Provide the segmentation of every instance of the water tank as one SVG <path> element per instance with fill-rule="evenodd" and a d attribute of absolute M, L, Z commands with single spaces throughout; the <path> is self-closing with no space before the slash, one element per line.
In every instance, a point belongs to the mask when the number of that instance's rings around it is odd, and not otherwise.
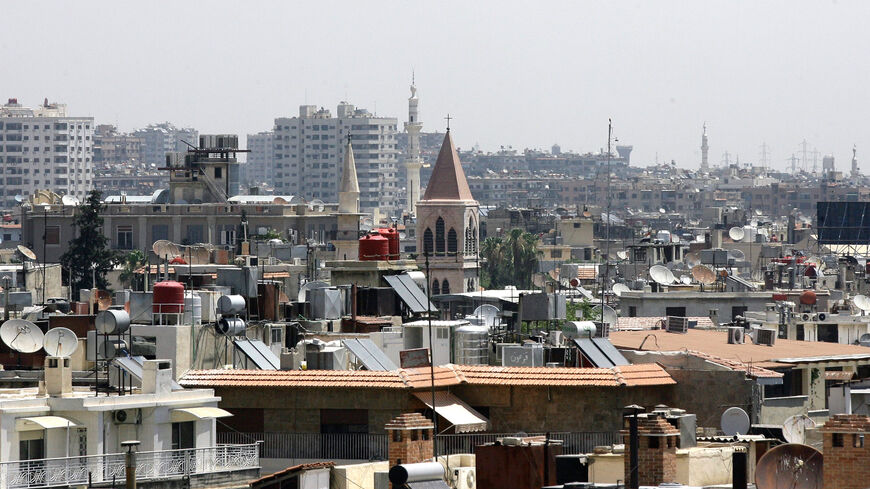
<path fill-rule="evenodd" d="M 199 294 L 191 292 L 185 293 L 183 323 L 186 325 L 202 325 L 202 300 Z"/>
<path fill-rule="evenodd" d="M 216 332 L 220 335 L 229 336 L 243 336 L 246 328 L 245 321 L 239 318 L 226 317 L 220 319 L 215 325 Z"/>
<path fill-rule="evenodd" d="M 152 308 L 152 313 L 162 313 L 166 314 L 179 313 L 183 312 L 185 298 L 184 297 L 184 287 L 181 283 L 174 281 L 164 281 L 156 283 L 153 287 Z"/>
<path fill-rule="evenodd" d="M 219 314 L 226 315 L 236 315 L 244 312 L 246 305 L 244 297 L 240 295 L 222 295 L 217 302 L 217 310 Z"/>
<path fill-rule="evenodd" d="M 460 365 L 484 365 L 488 363 L 489 354 L 488 341 L 488 328 L 483 326 L 474 326 L 468 325 L 454 329 L 454 350 L 455 356 L 454 363 Z"/>
<path fill-rule="evenodd" d="M 816 293 L 811 290 L 806 290 L 800 294 L 799 300 L 801 304 L 806 305 L 815 305 L 817 301 Z"/>
<path fill-rule="evenodd" d="M 398 260 L 400 256 L 400 243 L 399 234 L 397 230 L 393 228 L 381 228 L 377 230 L 379 234 L 388 240 L 388 260 Z"/>
<path fill-rule="evenodd" d="M 126 332 L 129 328 L 131 320 L 129 315 L 125 310 L 119 309 L 110 309 L 101 311 L 95 316 L 95 328 L 99 334 L 120 334 Z"/>
<path fill-rule="evenodd" d="M 389 253 L 389 244 L 388 239 L 376 233 L 373 233 L 362 237 L 359 241 L 359 261 L 373 261 L 386 260 Z"/>
<path fill-rule="evenodd" d="M 585 338 L 594 337 L 596 332 L 596 326 L 594 322 L 590 321 L 566 321 L 562 327 L 562 332 L 564 336 L 570 339 L 577 338 Z"/>

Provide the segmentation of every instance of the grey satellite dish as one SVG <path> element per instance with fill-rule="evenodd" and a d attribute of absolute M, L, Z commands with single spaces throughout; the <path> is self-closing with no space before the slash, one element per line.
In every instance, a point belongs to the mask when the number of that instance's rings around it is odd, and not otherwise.
<path fill-rule="evenodd" d="M 806 430 L 816 428 L 816 423 L 810 418 L 803 414 L 789 416 L 783 424 L 782 430 L 783 436 L 787 442 L 797 444 L 804 444 L 806 440 Z"/>
<path fill-rule="evenodd" d="M 37 258 L 34 252 L 25 246 L 21 245 L 17 245 L 16 249 L 24 258 L 30 261 L 36 261 Z"/>
<path fill-rule="evenodd" d="M 322 288 L 327 288 L 331 286 L 325 282 L 321 281 L 311 281 L 302 286 L 299 291 L 298 296 L 298 302 L 307 302 L 307 292 L 310 290 Z"/>
<path fill-rule="evenodd" d="M 744 410 L 738 407 L 730 407 L 721 415 L 721 428 L 724 434 L 728 436 L 740 435 L 744 435 L 748 433 L 751 426 L 750 418 Z"/>
<path fill-rule="evenodd" d="M 489 304 L 482 304 L 475 309 L 472 316 L 483 318 L 484 324 L 489 327 L 490 326 L 494 326 L 497 318 L 500 311 L 496 306 Z"/>
<path fill-rule="evenodd" d="M 43 332 L 32 322 L 20 319 L 12 319 L 4 323 L 0 328 L 0 340 L 9 347 L 14 350 L 23 353 L 33 353 L 40 349 L 43 345 Z"/>
<path fill-rule="evenodd" d="M 602 308 L 601 305 L 595 305 L 590 312 L 593 321 L 600 321 L 609 325 L 612 330 L 616 328 L 618 321 L 618 316 L 616 312 L 612 307 L 605 305 L 604 310 L 603 319 L 601 312 Z"/>
<path fill-rule="evenodd" d="M 44 336 L 43 343 L 43 348 L 49 356 L 58 357 L 69 357 L 75 352 L 78 346 L 78 339 L 75 333 L 71 329 L 60 327 L 50 329 Z"/>
<path fill-rule="evenodd" d="M 685 256 L 685 261 L 687 265 L 691 268 L 701 264 L 700 252 L 697 251 L 689 253 Z"/>
<path fill-rule="evenodd" d="M 650 276 L 652 280 L 661 285 L 668 285 L 672 284 L 676 280 L 673 274 L 667 267 L 660 265 L 653 265 L 649 271 Z"/>
<path fill-rule="evenodd" d="M 732 258 L 736 260 L 744 260 L 745 258 L 745 253 L 741 250 L 737 249 L 733 249 L 728 251 L 728 255 Z"/>
<path fill-rule="evenodd" d="M 731 239 L 736 242 L 743 240 L 745 236 L 745 232 L 743 228 L 739 227 L 733 227 L 729 230 L 728 234 Z"/>
<path fill-rule="evenodd" d="M 613 293 L 620 298 L 624 292 L 628 292 L 632 290 L 626 285 L 624 284 L 619 283 L 621 284 L 615 284 L 612 288 Z"/>

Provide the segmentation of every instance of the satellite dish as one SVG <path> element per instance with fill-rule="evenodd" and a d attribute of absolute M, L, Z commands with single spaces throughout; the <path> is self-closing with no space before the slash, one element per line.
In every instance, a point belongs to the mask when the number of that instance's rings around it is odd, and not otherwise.
<path fill-rule="evenodd" d="M 400 240 L 402 240 L 406 239 L 406 235 L 407 236 L 405 232 L 400 232 L 399 235 Z"/>
<path fill-rule="evenodd" d="M 19 194 L 14 196 L 14 200 L 19 203 L 23 202 L 24 200 L 24 196 Z"/>
<path fill-rule="evenodd" d="M 760 209 L 756 209 L 755 212 L 755 213 L 757 216 L 761 216 L 762 215 L 762 211 Z"/>
<path fill-rule="evenodd" d="M 739 227 L 733 227 L 729 230 L 728 234 L 731 239 L 736 242 L 743 240 L 745 236 L 745 232 L 743 228 Z"/>
<path fill-rule="evenodd" d="M 152 250 L 157 256 L 161 257 L 172 256 L 172 257 L 179 256 L 181 253 L 179 247 L 175 244 L 170 241 L 166 240 L 159 240 L 154 242 L 152 246 Z"/>
<path fill-rule="evenodd" d="M 685 285 L 691 285 L 692 281 L 692 277 L 691 277 L 687 275 L 681 275 L 680 280 L 681 283 Z"/>
<path fill-rule="evenodd" d="M 28 248 L 22 245 L 18 245 L 16 248 L 18 252 L 28 260 L 36 262 L 37 258 L 34 252 Z"/>
<path fill-rule="evenodd" d="M 631 291 L 630 287 L 624 284 L 618 283 L 620 284 L 615 284 L 612 288 L 613 293 L 618 297 L 621 297 L 624 292 L 628 292 Z"/>
<path fill-rule="evenodd" d="M 776 489 L 785 486 L 796 489 L 811 489 L 823 487 L 823 454 L 817 450 L 807 445 L 790 443 L 778 446 L 766 452 L 757 463 L 755 474 L 755 484 L 758 489 Z"/>
<path fill-rule="evenodd" d="M 532 281 L 534 286 L 539 287 L 543 287 L 546 285 L 546 281 L 543 274 L 538 273 L 534 273 L 532 277 Z"/>
<path fill-rule="evenodd" d="M 659 208 L 659 213 L 661 214 L 665 214 L 667 211 L 663 208 Z"/>
<path fill-rule="evenodd" d="M 58 357 L 69 357 L 75 352 L 78 346 L 78 339 L 75 333 L 71 329 L 60 327 L 51 328 L 44 336 L 43 343 L 43 348 L 49 356 Z"/>
<path fill-rule="evenodd" d="M 860 346 L 870 347 L 870 333 L 865 333 L 860 336 L 858 341 Z"/>
<path fill-rule="evenodd" d="M 700 252 L 696 251 L 687 254 L 685 258 L 686 263 L 690 268 L 701 264 Z"/>
<path fill-rule="evenodd" d="M 863 311 L 867 312 L 870 311 L 870 297 L 860 294 L 853 297 L 853 301 L 854 305 Z"/>
<path fill-rule="evenodd" d="M 626 260 L 628 257 L 628 253 L 625 251 L 617 251 L 616 256 L 621 260 Z"/>
<path fill-rule="evenodd" d="M 191 264 L 194 265 L 202 265 L 210 263 L 210 250 L 205 246 L 190 246 L 187 255 L 189 256 Z"/>
<path fill-rule="evenodd" d="M 548 272 L 548 276 L 549 275 L 551 279 L 558 281 L 560 272 L 559 269 L 553 269 Z"/>
<path fill-rule="evenodd" d="M 758 220 L 756 219 L 752 219 L 750 222 L 750 226 L 753 227 L 753 228 L 758 226 Z"/>
<path fill-rule="evenodd" d="M 693 278 L 700 283 L 706 285 L 712 284 L 716 278 L 715 274 L 712 269 L 704 265 L 699 264 L 693 267 L 691 271 Z"/>
<path fill-rule="evenodd" d="M 748 414 L 742 409 L 738 407 L 730 407 L 722 414 L 720 423 L 723 433 L 728 436 L 741 435 L 748 434 L 751 424 Z"/>
<path fill-rule="evenodd" d="M 310 290 L 322 288 L 327 288 L 331 286 L 325 282 L 321 281 L 311 281 L 302 286 L 299 290 L 298 295 L 298 302 L 307 302 L 307 292 Z"/>
<path fill-rule="evenodd" d="M 745 258 L 745 253 L 741 250 L 737 249 L 733 249 L 728 251 L 728 255 L 732 258 L 736 260 L 744 260 Z"/>
<path fill-rule="evenodd" d="M 601 305 L 596 305 L 590 310 L 593 321 L 601 321 L 609 325 L 611 329 L 615 328 L 618 322 L 618 316 L 616 312 L 612 307 L 605 305 L 604 310 L 603 319 L 601 311 L 602 309 Z"/>
<path fill-rule="evenodd" d="M 72 196 L 68 195 L 64 195 L 63 197 L 62 195 L 61 201 L 64 206 L 75 206 L 79 204 L 79 203 L 78 199 Z"/>
<path fill-rule="evenodd" d="M 671 284 L 676 280 L 673 274 L 667 267 L 660 265 L 654 265 L 649 269 L 649 273 L 652 280 L 661 285 L 667 285 Z"/>
<path fill-rule="evenodd" d="M 494 326 L 496 323 L 496 319 L 500 311 L 496 306 L 489 304 L 482 304 L 475 309 L 472 316 L 483 318 L 485 326 Z"/>
<path fill-rule="evenodd" d="M 9 347 L 14 350 L 23 353 L 31 353 L 35 352 L 41 348 L 43 344 L 43 332 L 32 322 L 20 319 L 12 319 L 4 323 L 0 328 L 0 340 Z"/>
<path fill-rule="evenodd" d="M 272 204 L 281 205 L 283 205 L 288 204 L 287 200 L 279 196 L 280 197 L 275 197 L 272 202 Z"/>
<path fill-rule="evenodd" d="M 785 439 L 788 443 L 801 444 L 805 443 L 806 439 L 806 430 L 816 428 L 816 423 L 810 418 L 802 413 L 788 417 L 783 424 L 782 432 Z"/>
<path fill-rule="evenodd" d="M 590 211 L 586 210 L 584 210 L 582 214 L 584 218 L 585 217 L 588 218 L 592 215 Z"/>

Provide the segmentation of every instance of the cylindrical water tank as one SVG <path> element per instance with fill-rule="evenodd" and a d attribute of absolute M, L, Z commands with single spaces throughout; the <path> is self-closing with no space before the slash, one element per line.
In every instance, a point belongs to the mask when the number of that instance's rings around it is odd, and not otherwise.
<path fill-rule="evenodd" d="M 95 318 L 95 329 L 100 334 L 121 334 L 127 331 L 130 325 L 130 316 L 125 310 L 119 309 L 111 309 L 100 311 Z"/>
<path fill-rule="evenodd" d="M 394 228 L 380 228 L 376 231 L 388 240 L 388 260 L 398 260 L 400 256 L 400 240 L 398 231 Z"/>
<path fill-rule="evenodd" d="M 120 356 L 129 349 L 128 348 L 126 341 L 118 339 L 108 339 L 104 338 L 97 338 L 97 357 L 105 359 L 111 359 Z"/>
<path fill-rule="evenodd" d="M 168 314 L 175 313 L 182 313 L 184 306 L 184 287 L 181 283 L 174 281 L 164 281 L 156 283 L 153 287 L 152 304 L 152 312 Z"/>
<path fill-rule="evenodd" d="M 586 338 L 593 337 L 596 332 L 596 326 L 594 322 L 590 321 L 566 321 L 562 327 L 562 332 L 565 337 L 570 338 Z"/>
<path fill-rule="evenodd" d="M 185 293 L 183 324 L 189 324 L 198 325 L 202 324 L 202 300 L 199 294 L 191 292 Z"/>
<path fill-rule="evenodd" d="M 454 329 L 454 348 L 455 356 L 454 363 L 460 365 L 483 365 L 488 363 L 489 352 L 488 345 L 488 333 L 489 329 L 485 326 L 477 326 L 467 325 Z"/>
<path fill-rule="evenodd" d="M 386 238 L 376 233 L 373 233 L 362 237 L 359 241 L 359 261 L 373 261 L 386 260 L 389 253 L 389 244 Z"/>
<path fill-rule="evenodd" d="M 244 335 L 246 327 L 244 320 L 238 318 L 226 317 L 220 319 L 215 325 L 216 332 L 221 335 L 228 336 L 239 336 Z"/>
<path fill-rule="evenodd" d="M 406 464 L 396 465 L 390 469 L 388 475 L 390 482 L 401 485 L 410 482 L 415 482 L 435 480 L 441 480 L 444 475 L 444 468 L 439 462 L 421 462 L 423 463 Z"/>
<path fill-rule="evenodd" d="M 217 310 L 219 314 L 226 315 L 232 315 L 241 314 L 245 309 L 246 305 L 244 297 L 240 295 L 224 295 L 219 298 L 217 304 Z"/>

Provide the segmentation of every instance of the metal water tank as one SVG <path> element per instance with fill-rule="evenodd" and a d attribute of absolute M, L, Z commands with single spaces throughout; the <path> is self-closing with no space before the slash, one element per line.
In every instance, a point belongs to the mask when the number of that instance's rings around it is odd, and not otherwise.
<path fill-rule="evenodd" d="M 244 297 L 240 295 L 224 295 L 219 298 L 217 304 L 217 312 L 223 315 L 236 315 L 244 312 L 246 305 Z"/>
<path fill-rule="evenodd" d="M 562 332 L 565 337 L 570 339 L 581 338 L 587 338 L 594 337 L 596 332 L 596 326 L 594 322 L 590 321 L 566 321 L 562 327 Z"/>
<path fill-rule="evenodd" d="M 454 348 L 455 356 L 454 363 L 460 365 L 484 365 L 488 363 L 489 353 L 489 339 L 488 328 L 484 326 L 475 326 L 467 325 L 454 329 Z"/>
<path fill-rule="evenodd" d="M 99 334 L 122 334 L 128 330 L 131 322 L 129 314 L 125 310 L 119 309 L 111 309 L 100 311 L 95 318 L 95 328 Z"/>
<path fill-rule="evenodd" d="M 187 325 L 193 324 L 194 325 L 202 325 L 202 300 L 199 294 L 192 292 L 185 293 L 183 323 Z"/>
<path fill-rule="evenodd" d="M 398 231 L 394 228 L 380 228 L 376 231 L 388 240 L 388 260 L 398 260 L 400 256 L 400 240 Z"/>
<path fill-rule="evenodd" d="M 386 260 L 389 253 L 389 242 L 386 238 L 376 233 L 372 233 L 362 237 L 359 241 L 359 261 L 373 261 Z"/>
<path fill-rule="evenodd" d="M 182 313 L 184 308 L 184 287 L 181 283 L 174 281 L 165 281 L 156 283 L 153 287 L 152 306 L 152 312 L 165 314 Z"/>
<path fill-rule="evenodd" d="M 215 330 L 219 335 L 230 336 L 240 336 L 244 335 L 246 327 L 245 322 L 240 318 L 226 317 L 220 319 L 215 325 Z"/>

